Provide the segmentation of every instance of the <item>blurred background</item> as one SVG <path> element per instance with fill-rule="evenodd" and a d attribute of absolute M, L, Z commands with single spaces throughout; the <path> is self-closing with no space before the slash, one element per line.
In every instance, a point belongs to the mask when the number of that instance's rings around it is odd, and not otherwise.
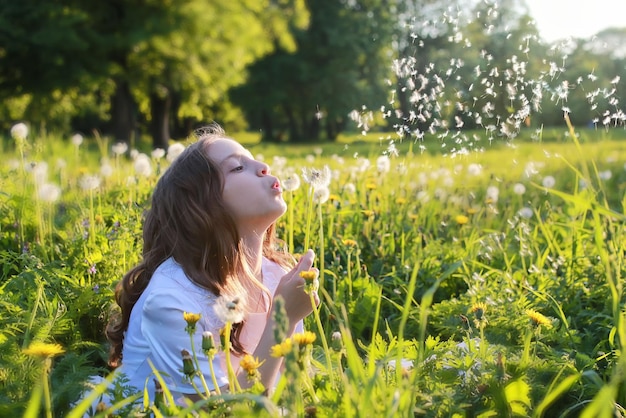
<path fill-rule="evenodd" d="M 393 130 L 418 138 L 437 131 L 483 129 L 506 137 L 522 128 L 563 125 L 563 110 L 578 127 L 624 125 L 621 108 L 626 78 L 626 22 L 619 26 L 623 1 L 594 1 L 587 11 L 584 6 L 532 0 L 467 1 L 457 0 L 119 0 L 3 1 L 0 11 L 0 128 L 6 133 L 15 122 L 26 121 L 41 135 L 48 131 L 110 136 L 114 142 L 146 141 L 154 148 L 166 148 L 169 140 L 185 138 L 196 126 L 215 119 L 229 130 L 258 132 L 263 142 L 335 141 L 341 132 L 368 129 Z"/>

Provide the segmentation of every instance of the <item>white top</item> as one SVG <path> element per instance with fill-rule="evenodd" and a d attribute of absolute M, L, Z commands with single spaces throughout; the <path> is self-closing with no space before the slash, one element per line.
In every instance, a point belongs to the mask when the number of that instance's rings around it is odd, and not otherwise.
<path fill-rule="evenodd" d="M 219 343 L 219 330 L 225 325 L 214 312 L 213 307 L 217 298 L 213 293 L 194 284 L 184 273 L 181 266 L 170 257 L 157 268 L 146 288 L 132 310 L 128 328 L 124 337 L 122 364 L 117 371 L 125 374 L 131 385 L 141 392 L 146 388 L 150 395 L 150 399 L 154 400 L 154 374 L 147 360 L 150 359 L 165 381 L 169 390 L 174 394 L 196 394 L 194 387 L 183 379 L 181 350 L 192 352 L 190 338 L 185 330 L 186 324 L 182 312 L 201 313 L 201 318 L 196 325 L 196 331 L 193 336 L 196 356 L 210 390 L 214 389 L 208 359 L 202 351 L 202 332 L 209 331 L 214 335 L 214 339 Z M 248 313 L 239 339 L 247 352 L 253 353 L 261 338 L 267 319 L 267 312 Z M 262 268 L 263 282 L 272 296 L 285 272 L 281 266 L 263 257 Z M 218 386 L 222 386 L 228 384 L 224 353 L 220 351 L 215 357 L 213 364 Z M 233 355 L 231 359 L 235 372 L 239 366 L 239 359 Z M 203 385 L 197 376 L 194 381 L 197 387 L 202 391 Z M 302 332 L 302 320 L 296 328 L 296 332 Z"/>

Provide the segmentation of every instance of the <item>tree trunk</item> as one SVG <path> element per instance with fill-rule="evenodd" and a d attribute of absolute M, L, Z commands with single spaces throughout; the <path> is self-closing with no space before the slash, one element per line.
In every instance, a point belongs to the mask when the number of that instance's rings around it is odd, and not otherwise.
<path fill-rule="evenodd" d="M 131 139 L 135 125 L 135 104 L 130 89 L 129 83 L 124 80 L 116 80 L 116 85 L 115 92 L 111 99 L 111 130 L 115 142 L 124 142 L 129 143 Z"/>
<path fill-rule="evenodd" d="M 169 122 L 170 113 L 172 102 L 171 96 L 169 92 L 163 97 L 156 93 L 151 93 L 150 96 L 151 118 L 151 123 L 150 128 L 152 137 L 153 149 L 159 148 L 167 150 L 170 137 Z"/>
<path fill-rule="evenodd" d="M 261 121 L 262 137 L 262 141 L 269 142 L 279 142 L 279 138 L 277 138 L 274 134 L 273 121 L 271 116 L 267 109 L 263 109 L 261 112 Z"/>

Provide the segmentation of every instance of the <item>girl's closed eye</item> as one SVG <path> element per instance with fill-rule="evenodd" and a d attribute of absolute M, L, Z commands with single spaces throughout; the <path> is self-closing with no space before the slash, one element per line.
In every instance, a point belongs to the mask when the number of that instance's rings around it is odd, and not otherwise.
<path fill-rule="evenodd" d="M 243 171 L 244 167 L 243 165 L 239 165 L 232 169 L 233 172 L 236 172 Z"/>

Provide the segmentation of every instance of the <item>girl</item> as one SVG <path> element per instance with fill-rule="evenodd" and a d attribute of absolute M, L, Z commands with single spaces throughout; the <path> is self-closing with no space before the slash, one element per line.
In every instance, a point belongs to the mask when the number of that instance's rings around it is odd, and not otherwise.
<path fill-rule="evenodd" d="M 208 359 L 201 350 L 203 332 L 210 331 L 218 340 L 219 330 L 225 325 L 224 306 L 241 311 L 244 320 L 234 324 L 231 338 L 234 368 L 239 364 L 237 358 L 248 352 L 262 361 L 260 368 L 261 381 L 267 389 L 272 386 L 281 366 L 282 359 L 269 356 L 270 349 L 275 343 L 273 329 L 272 300 L 280 295 L 285 301 L 289 335 L 302 329 L 302 321 L 313 309 L 309 296 L 303 290 L 304 281 L 298 273 L 312 269 L 314 254 L 309 250 L 288 273 L 291 257 L 275 248 L 275 222 L 286 210 L 279 181 L 265 163 L 255 160 L 249 151 L 225 134 L 219 126 L 213 125 L 196 132 L 198 140 L 187 148 L 161 176 L 153 193 L 151 208 L 146 214 L 143 233 L 144 247 L 142 262 L 127 273 L 116 289 L 116 299 L 122 314 L 108 322 L 106 333 L 111 344 L 110 363 L 125 375 L 137 390 L 143 391 L 145 387 L 154 400 L 153 371 L 149 364 L 149 359 L 165 379 L 170 391 L 195 399 L 196 389 L 183 379 L 181 349 L 191 351 L 190 338 L 185 329 L 184 312 L 202 314 L 193 337 L 200 366 L 210 390 L 214 390 Z M 227 371 L 224 365 L 224 355 L 221 351 L 212 362 L 218 386 L 225 388 L 228 384 Z M 238 374 L 241 387 L 246 387 L 245 373 Z M 198 378 L 195 386 L 203 388 Z"/>

